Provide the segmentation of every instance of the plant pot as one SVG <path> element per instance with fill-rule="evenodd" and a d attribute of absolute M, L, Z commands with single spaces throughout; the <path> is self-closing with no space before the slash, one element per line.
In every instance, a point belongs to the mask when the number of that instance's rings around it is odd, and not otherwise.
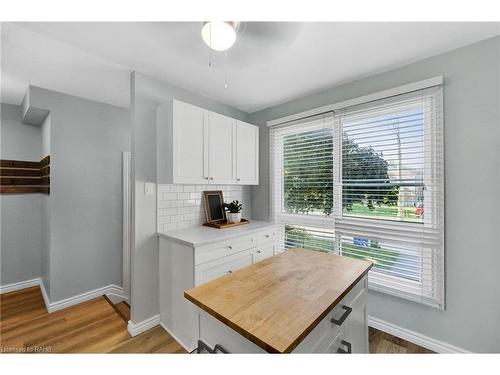
<path fill-rule="evenodd" d="M 233 213 L 227 212 L 226 217 L 227 215 L 227 222 L 230 223 L 239 223 L 241 220 L 241 212 L 237 213 Z"/>

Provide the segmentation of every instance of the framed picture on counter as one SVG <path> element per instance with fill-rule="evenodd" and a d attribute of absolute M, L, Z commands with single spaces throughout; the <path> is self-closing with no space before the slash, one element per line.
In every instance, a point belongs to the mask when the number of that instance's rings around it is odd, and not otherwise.
<path fill-rule="evenodd" d="M 204 203 L 206 219 L 206 223 L 211 224 L 222 223 L 226 223 L 226 215 L 224 207 L 223 192 L 219 190 L 219 191 L 203 191 L 204 199 Z"/>

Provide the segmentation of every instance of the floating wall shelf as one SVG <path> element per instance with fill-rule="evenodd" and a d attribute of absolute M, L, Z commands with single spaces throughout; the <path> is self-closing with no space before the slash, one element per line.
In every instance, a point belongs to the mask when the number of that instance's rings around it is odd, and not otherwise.
<path fill-rule="evenodd" d="M 30 161 L 10 160 L 0 159 L 0 194 L 39 193 L 50 194 L 50 154 L 38 162 Z"/>

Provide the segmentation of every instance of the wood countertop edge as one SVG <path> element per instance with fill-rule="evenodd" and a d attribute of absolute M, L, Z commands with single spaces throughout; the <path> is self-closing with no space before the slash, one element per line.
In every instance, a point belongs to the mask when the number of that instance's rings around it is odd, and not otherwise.
<path fill-rule="evenodd" d="M 203 304 L 193 297 L 186 292 L 184 292 L 184 297 L 191 302 L 227 326 L 231 328 L 241 335 L 246 338 L 253 343 L 265 350 L 269 353 L 281 353 L 281 352 L 268 344 L 264 342 L 243 328 L 234 323 L 230 321 L 214 310 L 204 304 Z"/>
<path fill-rule="evenodd" d="M 184 293 L 184 297 L 191 302 L 227 326 L 231 328 L 244 337 L 269 353 L 283 353 L 281 354 L 291 353 L 305 338 L 337 305 L 369 271 L 374 264 L 370 262 L 370 264 L 364 272 L 362 272 L 360 276 L 353 281 L 349 287 L 345 289 L 343 293 L 333 302 L 299 335 L 287 348 L 280 350 L 273 347 L 238 325 L 232 322 L 208 306 L 202 303 L 185 291 Z"/>

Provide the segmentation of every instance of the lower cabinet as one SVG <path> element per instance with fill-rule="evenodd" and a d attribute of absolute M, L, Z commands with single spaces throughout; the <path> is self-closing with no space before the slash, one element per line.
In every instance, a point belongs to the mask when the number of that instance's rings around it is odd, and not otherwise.
<path fill-rule="evenodd" d="M 160 323 L 188 352 L 193 350 L 197 347 L 200 323 L 199 313 L 195 306 L 184 298 L 184 291 L 228 274 L 274 255 L 282 238 L 282 225 L 270 225 L 269 226 L 254 232 L 226 240 L 212 242 L 208 245 L 195 246 L 178 242 L 160 237 L 159 261 L 160 301 Z"/>

